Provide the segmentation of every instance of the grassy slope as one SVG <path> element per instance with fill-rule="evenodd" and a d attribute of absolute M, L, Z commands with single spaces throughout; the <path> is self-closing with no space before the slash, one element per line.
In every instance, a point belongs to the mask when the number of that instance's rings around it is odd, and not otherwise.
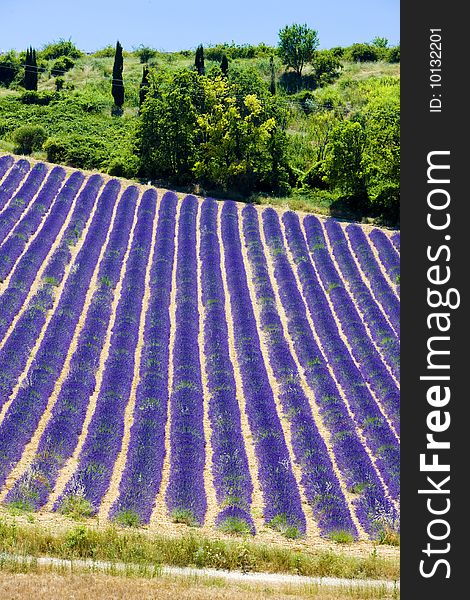
<path fill-rule="evenodd" d="M 393 581 L 399 578 L 399 550 L 378 546 L 373 550 L 356 556 L 346 545 L 336 544 L 320 549 L 297 543 L 284 546 L 259 542 L 248 537 L 238 536 L 210 537 L 201 533 L 195 528 L 169 535 L 156 534 L 144 529 L 137 530 L 110 525 L 89 524 L 59 517 L 56 521 L 47 524 L 33 515 L 17 516 L 2 510 L 0 517 L 0 552 L 22 556 L 53 556 L 65 559 L 91 559 L 103 561 L 115 561 L 138 565 L 142 572 L 148 575 L 155 565 L 187 566 L 256 572 L 283 573 L 322 577 L 327 576 L 351 579 L 381 579 Z"/>
<path fill-rule="evenodd" d="M 111 112 L 112 105 L 111 86 L 113 58 L 99 58 L 89 55 L 77 60 L 74 68 L 63 76 L 67 85 L 74 89 L 67 91 L 64 100 L 56 104 L 46 106 L 22 105 L 16 101 L 21 92 L 0 88 L 0 150 L 14 152 L 12 133 L 18 127 L 27 123 L 42 124 L 50 137 L 69 135 L 86 136 L 96 148 L 105 142 L 101 152 L 103 159 L 99 170 L 107 171 L 114 157 L 131 154 L 138 109 L 139 86 L 142 74 L 142 66 L 137 56 L 129 55 L 124 58 L 124 80 L 126 97 L 123 117 L 112 117 Z M 336 82 L 320 90 L 321 95 L 335 94 L 349 110 L 356 110 L 364 100 L 364 95 L 359 83 L 367 80 L 399 76 L 401 66 L 380 61 L 373 63 L 354 63 L 344 62 L 342 74 Z M 331 192 L 294 191 L 290 197 L 255 196 L 252 201 L 289 207 L 298 210 L 354 219 L 355 215 L 340 205 L 332 210 L 331 203 L 337 199 Z M 296 103 L 291 103 L 291 115 L 289 125 L 291 155 L 295 159 L 291 162 L 305 171 L 312 162 L 312 142 L 308 118 Z M 193 58 L 184 56 L 179 53 L 161 54 L 149 62 L 157 68 L 189 68 L 193 63 Z M 252 59 L 236 59 L 230 64 L 242 68 L 255 68 L 268 82 L 270 75 L 269 58 L 256 58 Z M 55 91 L 55 79 L 47 73 L 41 73 L 38 90 Z M 276 75 L 279 80 L 285 70 L 280 61 L 276 59 Z M 32 157 L 45 160 L 45 152 L 35 152 Z M 206 61 L 207 70 L 214 63 Z M 204 195 L 204 190 L 179 190 L 200 192 Z M 53 61 L 48 61 L 48 69 L 52 67 Z M 234 199 L 244 200 L 235 195 Z M 308 66 L 304 73 L 310 72 Z"/>

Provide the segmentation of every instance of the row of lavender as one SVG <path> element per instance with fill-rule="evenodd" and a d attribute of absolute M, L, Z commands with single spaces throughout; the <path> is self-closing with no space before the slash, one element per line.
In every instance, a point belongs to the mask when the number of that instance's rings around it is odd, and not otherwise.
<path fill-rule="evenodd" d="M 253 488 L 237 394 L 243 394 L 256 460 L 256 470 L 263 497 L 265 522 L 305 532 L 308 515 L 300 501 L 303 493 L 323 535 L 342 528 L 357 536 L 356 521 L 372 536 L 377 533 L 379 515 L 395 520 L 398 480 L 399 429 L 397 293 L 388 282 L 399 283 L 399 239 L 372 232 L 369 239 L 353 225 L 344 230 L 332 219 L 323 226 L 314 216 L 301 221 L 291 212 L 280 221 L 273 209 L 264 210 L 260 224 L 256 209 L 247 206 L 240 215 L 236 203 L 225 202 L 219 212 L 216 201 L 185 197 L 175 224 L 177 199 L 170 193 L 163 198 L 156 216 L 156 193 L 150 190 L 140 197 L 135 186 L 127 187 L 114 210 L 120 184 L 111 179 L 101 193 L 102 178 L 74 173 L 66 180 L 60 167 L 49 172 L 40 164 L 29 171 L 21 165 L 21 177 L 6 160 L 0 160 L 0 180 L 9 181 L 0 220 L 0 253 L 10 243 L 8 285 L 0 297 L 0 325 L 6 338 L 0 347 L 2 404 L 7 408 L 0 425 L 1 484 L 21 457 L 56 387 L 57 398 L 31 463 L 7 495 L 8 501 L 25 502 L 37 509 L 46 503 L 67 461 L 75 454 L 77 465 L 56 504 L 56 509 L 78 494 L 97 512 L 110 485 L 125 430 L 125 410 L 131 398 L 138 338 L 144 338 L 129 447 L 119 477 L 117 496 L 109 514 L 113 518 L 132 511 L 142 523 L 149 521 L 161 483 L 165 452 L 165 430 L 170 416 L 170 473 L 166 496 L 168 510 L 176 516 L 188 513 L 202 525 L 207 509 L 205 482 L 206 444 L 211 442 L 213 481 L 218 507 L 217 524 L 236 517 L 254 531 L 251 509 Z M 294 460 L 301 472 L 297 480 L 275 400 L 288 420 Z M 176 320 L 170 324 L 171 274 L 176 259 Z M 205 370 L 211 439 L 205 439 L 204 424 L 203 366 Z M 147 271 L 150 267 L 150 287 L 144 331 L 139 330 Z M 83 321 L 67 373 L 61 372 L 79 322 Z M 98 267 L 97 285 L 88 307 L 83 306 L 92 277 Z M 228 342 L 228 319 L 233 327 L 236 363 L 232 364 Z M 77 445 L 94 396 L 96 405 L 78 451 Z M 74 257 L 71 248 L 88 228 L 83 249 Z M 329 441 L 313 415 L 312 402 L 318 407 Z M 241 390 L 236 387 L 234 369 L 240 370 Z M 34 359 L 24 373 L 29 355 L 36 343 Z M 174 327 L 174 346 L 169 349 L 170 328 Z M 152 241 L 152 224 L 157 217 L 156 237 Z M 104 366 L 100 382 L 96 377 L 99 364 Z M 15 386 L 21 373 L 26 374 L 21 387 Z M 36 294 L 28 292 L 35 281 L 39 284 Z M 110 337 L 108 331 L 112 313 L 115 320 Z M 110 352 L 103 353 L 107 334 Z M 153 264 L 148 263 L 154 243 Z M 13 201 L 21 192 L 23 202 Z"/>

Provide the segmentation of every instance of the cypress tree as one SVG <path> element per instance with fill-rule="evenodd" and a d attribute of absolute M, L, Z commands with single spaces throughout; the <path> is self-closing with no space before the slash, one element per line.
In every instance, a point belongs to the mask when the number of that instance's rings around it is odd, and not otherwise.
<path fill-rule="evenodd" d="M 24 81 L 24 86 L 26 90 L 33 91 L 37 91 L 38 77 L 37 61 L 36 56 L 36 51 L 31 47 L 26 50 L 25 68 Z"/>
<path fill-rule="evenodd" d="M 36 50 L 32 48 L 31 64 L 32 68 L 31 75 L 31 89 L 35 91 L 37 91 L 38 83 L 38 74 L 37 61 Z"/>
<path fill-rule="evenodd" d="M 197 47 L 196 51 L 195 60 L 195 67 L 199 75 L 204 75 L 205 70 L 204 59 L 204 53 L 202 44 Z"/>
<path fill-rule="evenodd" d="M 140 85 L 139 94 L 139 106 L 143 106 L 142 105 L 145 99 L 146 94 L 148 90 L 149 84 L 148 75 L 149 77 L 149 72 L 148 65 L 144 65 L 143 69 L 143 73 L 142 80 Z"/>
<path fill-rule="evenodd" d="M 275 75 L 274 62 L 274 58 L 271 54 L 270 61 L 270 69 L 271 73 L 270 90 L 271 94 L 274 95 L 276 94 L 276 86 Z"/>
<path fill-rule="evenodd" d="M 221 70 L 224 76 L 226 76 L 228 71 L 229 65 L 227 57 L 224 53 L 221 60 L 220 68 L 221 66 Z"/>
<path fill-rule="evenodd" d="M 25 65 L 24 82 L 24 86 L 26 90 L 30 90 L 30 68 L 31 60 L 29 47 L 26 51 Z"/>
<path fill-rule="evenodd" d="M 112 91 L 114 102 L 117 107 L 121 108 L 124 102 L 124 88 L 122 76 L 123 67 L 123 63 L 122 46 L 119 41 L 117 41 L 114 61 L 113 68 Z"/>

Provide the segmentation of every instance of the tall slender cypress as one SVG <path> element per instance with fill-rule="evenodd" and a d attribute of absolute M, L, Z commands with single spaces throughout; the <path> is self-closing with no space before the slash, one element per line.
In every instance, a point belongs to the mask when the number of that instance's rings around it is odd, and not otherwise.
<path fill-rule="evenodd" d="M 31 91 L 37 91 L 38 77 L 37 61 L 36 56 L 36 51 L 31 47 L 26 50 L 25 68 L 24 81 L 24 86 L 26 90 Z"/>
<path fill-rule="evenodd" d="M 205 71 L 204 56 L 204 52 L 202 44 L 197 47 L 196 51 L 195 60 L 195 67 L 199 75 L 204 75 Z"/>
<path fill-rule="evenodd" d="M 124 102 L 124 86 L 122 77 L 123 67 L 123 63 L 122 46 L 119 41 L 117 41 L 114 61 L 113 68 L 112 91 L 114 102 L 117 107 L 121 108 Z"/>
<path fill-rule="evenodd" d="M 270 91 L 273 96 L 274 95 L 276 94 L 276 84 L 275 75 L 274 62 L 274 58 L 271 54 L 270 61 L 270 74 L 271 72 Z"/>
<path fill-rule="evenodd" d="M 221 60 L 220 68 L 224 76 L 226 76 L 228 71 L 229 65 L 227 57 L 224 53 Z"/>
<path fill-rule="evenodd" d="M 145 100 L 146 95 L 149 87 L 149 78 L 148 80 L 149 72 L 148 65 L 144 65 L 143 70 L 142 80 L 140 85 L 139 94 L 139 106 L 143 106 L 142 105 Z"/>
<path fill-rule="evenodd" d="M 31 89 L 35 91 L 37 91 L 38 83 L 38 72 L 37 61 L 36 50 L 32 48 L 31 64 L 32 68 L 31 77 Z"/>

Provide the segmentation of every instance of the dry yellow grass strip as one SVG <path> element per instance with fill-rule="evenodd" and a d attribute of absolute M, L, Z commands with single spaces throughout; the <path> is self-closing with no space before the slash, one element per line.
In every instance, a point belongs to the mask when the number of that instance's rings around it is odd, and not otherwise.
<path fill-rule="evenodd" d="M 0 426 L 10 406 L 16 397 L 23 383 L 26 379 L 37 352 L 43 340 L 50 322 L 57 308 L 62 293 L 67 283 L 71 272 L 74 267 L 76 258 L 82 247 L 95 212 L 96 212 L 96 203 L 95 203 L 79 240 L 75 245 L 70 247 L 71 258 L 64 271 L 64 275 L 60 284 L 54 294 L 54 301 L 52 309 L 48 311 L 42 329 L 31 350 L 25 366 L 8 400 L 3 406 L 0 412 Z M 62 240 L 62 236 L 65 231 L 73 212 L 74 205 L 72 205 L 65 223 L 45 260 L 41 266 L 34 282 L 22 307 L 15 317 L 5 336 L 4 340 L 0 345 L 0 350 L 11 333 L 18 320 L 26 310 L 32 297 L 38 290 L 40 285 L 39 283 L 47 266 L 48 261 L 51 256 Z M 78 196 L 77 193 L 74 204 Z"/>
<path fill-rule="evenodd" d="M 178 261 L 182 259 L 179 255 L 178 251 L 179 231 L 179 216 L 181 211 L 182 199 L 179 198 L 176 206 L 175 219 L 175 227 L 174 250 L 169 312 L 170 323 L 168 377 L 167 418 L 165 428 L 165 455 L 162 468 L 162 477 L 159 491 L 156 496 L 154 508 L 151 515 L 150 522 L 150 527 L 155 527 L 160 523 L 168 520 L 168 512 L 166 504 L 165 497 L 169 482 L 171 454 L 170 434 L 171 416 L 171 410 L 170 399 L 173 386 L 174 371 L 173 356 L 176 328 L 176 293 L 177 289 L 176 280 L 177 265 Z"/>
<path fill-rule="evenodd" d="M 86 414 L 74 453 L 68 460 L 60 472 L 53 491 L 50 496 L 43 510 L 51 510 L 54 504 L 63 491 L 67 483 L 70 479 L 77 468 L 80 454 L 88 434 L 88 429 L 96 408 L 98 396 L 100 391 L 104 372 L 104 366 L 109 354 L 111 336 L 116 316 L 116 310 L 120 298 L 124 274 L 127 263 L 136 223 L 137 207 L 137 202 L 134 211 L 134 216 L 128 243 L 122 263 L 118 282 L 115 289 L 112 303 L 111 314 L 106 337 L 100 356 L 99 366 L 97 371 L 95 389 L 88 403 Z M 102 252 L 106 252 L 116 216 L 117 209 L 125 189 L 121 188 L 120 194 L 115 202 L 105 244 L 103 245 Z"/>
<path fill-rule="evenodd" d="M 334 306 L 329 295 L 325 289 L 314 260 L 309 252 L 310 263 L 314 270 L 318 283 L 329 306 L 332 314 L 337 325 L 338 332 L 347 349 L 350 356 L 356 367 L 360 371 L 360 366 L 353 354 L 349 340 L 343 328 L 343 326 L 337 314 Z M 393 424 L 387 415 L 379 398 L 372 388 L 368 381 L 364 380 L 366 386 L 384 418 L 388 424 L 394 436 L 400 445 L 400 438 Z M 308 248 L 306 235 L 303 221 L 299 220 L 301 231 Z M 378 349 L 373 340 L 371 339 L 371 341 L 377 353 Z M 395 383 L 398 389 L 397 381 L 393 378 Z"/>
<path fill-rule="evenodd" d="M 391 498 L 390 494 L 376 463 L 376 458 L 370 448 L 365 437 L 360 429 L 357 425 L 354 418 L 354 414 L 352 410 L 346 393 L 337 379 L 334 370 L 326 357 L 323 345 L 317 334 L 303 290 L 295 262 L 287 242 L 285 226 L 281 218 L 280 223 L 284 246 L 288 260 L 295 278 L 297 287 L 302 298 L 305 307 L 306 315 L 310 327 L 322 355 L 324 361 L 327 366 L 340 394 L 346 408 L 354 426 L 357 435 L 362 445 L 370 458 L 372 466 L 381 484 L 386 496 L 398 510 L 398 502 Z"/>
<path fill-rule="evenodd" d="M 66 598 L 72 600 L 148 600 L 263 600 L 271 599 L 284 600 L 311 598 L 318 600 L 388 600 L 399 597 L 393 591 L 374 588 L 361 587 L 353 589 L 310 585 L 304 586 L 261 584 L 251 584 L 239 582 L 226 582 L 218 579 L 198 577 L 180 577 L 168 575 L 160 576 L 151 579 L 133 576 L 129 577 L 94 573 L 62 571 L 38 566 L 36 571 L 32 570 L 24 573 L 0 572 L 0 595 L 3 600 L 62 600 Z"/>
<path fill-rule="evenodd" d="M 203 397 L 203 425 L 205 441 L 205 452 L 204 483 L 207 501 L 207 509 L 205 517 L 205 524 L 213 527 L 218 511 L 218 505 L 215 488 L 213 481 L 213 451 L 211 443 L 212 430 L 209 417 L 209 408 L 210 396 L 208 388 L 208 380 L 206 358 L 204 350 L 204 325 L 206 312 L 202 299 L 202 263 L 200 255 L 201 243 L 201 202 L 199 202 L 196 224 L 196 244 L 197 266 L 198 307 L 199 319 L 199 326 L 198 341 L 201 369 L 201 373 Z"/>
<path fill-rule="evenodd" d="M 233 367 L 236 386 L 236 395 L 238 402 L 240 411 L 241 425 L 250 475 L 253 486 L 253 490 L 251 508 L 251 514 L 257 532 L 261 531 L 265 526 L 263 518 L 264 514 L 264 502 L 260 484 L 258 465 L 252 433 L 247 416 L 246 403 L 243 391 L 243 386 L 240 368 L 235 347 L 234 322 L 231 307 L 226 273 L 225 258 L 225 250 L 222 239 L 221 222 L 221 217 L 222 203 L 218 204 L 217 223 L 217 232 L 219 244 L 221 261 L 221 270 L 225 303 L 225 310 L 228 332 L 228 336 L 229 354 Z"/>
<path fill-rule="evenodd" d="M 152 228 L 152 241 L 145 276 L 145 290 L 141 308 L 139 324 L 138 339 L 134 355 L 134 370 L 129 399 L 125 409 L 124 418 L 124 429 L 121 447 L 113 467 L 113 471 L 108 489 L 102 500 L 98 514 L 98 518 L 103 519 L 107 518 L 111 507 L 119 495 L 119 487 L 123 474 L 127 457 L 131 435 L 131 429 L 134 422 L 134 415 L 136 400 L 136 392 L 139 381 L 142 352 L 144 345 L 144 337 L 145 321 L 150 299 L 151 292 L 150 287 L 150 274 L 154 256 L 156 232 L 158 220 L 158 215 L 161 199 L 159 195 L 156 207 Z M 137 202 L 139 204 L 140 196 Z"/>
<path fill-rule="evenodd" d="M 297 485 L 301 500 L 302 508 L 306 517 L 306 533 L 307 537 L 318 537 L 320 534 L 318 527 L 313 517 L 311 508 L 305 495 L 305 492 L 301 482 L 302 476 L 301 468 L 297 461 L 293 450 L 292 437 L 289 421 L 285 416 L 282 407 L 280 399 L 281 390 L 280 385 L 275 376 L 271 363 L 269 354 L 267 337 L 261 324 L 260 307 L 257 300 L 255 288 L 253 283 L 254 277 L 247 251 L 246 242 L 243 233 L 242 220 L 240 207 L 238 205 L 238 226 L 241 243 L 241 249 L 249 293 L 260 341 L 260 347 L 264 362 L 267 372 L 269 384 L 272 390 L 277 414 L 282 428 L 284 438 L 288 452 L 291 466 Z"/>
<path fill-rule="evenodd" d="M 96 290 L 99 272 L 108 245 L 115 216 L 118 202 L 116 202 L 109 225 L 107 234 L 94 269 L 86 295 L 84 304 L 62 368 L 59 376 L 55 383 L 54 388 L 48 400 L 47 406 L 29 443 L 26 445 L 20 460 L 7 478 L 4 488 L 0 493 L 0 502 L 2 502 L 9 490 L 28 468 L 36 453 L 42 436 L 50 420 L 55 405 L 63 385 L 70 371 L 70 364 L 73 356 L 78 346 L 78 341 L 85 324 L 88 311 L 94 294 Z M 75 258 L 81 248 L 86 242 L 87 233 L 97 207 L 96 202 L 76 249 Z M 64 277 L 60 288 L 60 294 L 67 284 L 67 280 L 73 267 L 73 263 Z"/>
<path fill-rule="evenodd" d="M 284 336 L 289 346 L 290 352 L 295 362 L 297 369 L 301 386 L 309 402 L 311 411 L 318 430 L 324 440 L 333 469 L 347 503 L 351 517 L 361 540 L 368 540 L 368 536 L 360 523 L 355 510 L 355 506 L 353 502 L 354 496 L 348 489 L 337 463 L 331 439 L 331 434 L 324 424 L 315 396 L 306 379 L 304 370 L 301 365 L 295 349 L 294 343 L 288 331 L 288 318 L 280 297 L 279 287 L 274 272 L 274 268 L 273 259 L 269 250 L 261 220 L 261 214 L 258 212 L 259 230 L 264 252 L 267 262 L 269 276 L 274 293 L 277 307 L 283 329 Z"/>

